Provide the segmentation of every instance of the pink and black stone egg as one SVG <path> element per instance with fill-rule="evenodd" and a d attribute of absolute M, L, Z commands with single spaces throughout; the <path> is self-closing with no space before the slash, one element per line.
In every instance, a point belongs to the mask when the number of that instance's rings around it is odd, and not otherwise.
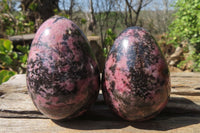
<path fill-rule="evenodd" d="M 156 42 L 152 36 L 147 31 L 140 27 L 130 27 L 125 30 L 118 36 L 113 45 L 108 55 L 105 66 L 105 70 L 103 76 L 103 92 L 104 98 L 106 102 L 117 115 L 126 120 L 131 121 L 143 121 L 151 118 L 157 115 L 166 105 L 168 101 L 170 93 L 170 80 L 168 67 L 166 62 Z"/>
<path fill-rule="evenodd" d="M 71 21 L 63 17 L 58 16 L 54 16 L 43 23 L 38 30 L 36 34 L 32 43 L 29 55 L 27 66 L 27 83 L 28 91 L 34 103 L 38 110 L 49 118 L 57 120 L 65 119 L 69 119 L 80 115 L 87 111 L 91 105 L 95 102 L 99 91 L 99 72 L 95 57 L 92 52 L 88 42 L 85 36 L 81 31 L 78 26 Z"/>

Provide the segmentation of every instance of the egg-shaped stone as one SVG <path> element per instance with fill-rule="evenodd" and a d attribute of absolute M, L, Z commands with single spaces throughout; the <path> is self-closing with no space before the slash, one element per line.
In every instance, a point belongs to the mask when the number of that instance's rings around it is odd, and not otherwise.
<path fill-rule="evenodd" d="M 68 119 L 79 116 L 88 110 L 90 106 L 94 103 L 98 95 L 99 89 L 99 72 L 96 60 L 91 50 L 91 48 L 85 36 L 76 24 L 68 19 L 58 16 L 54 16 L 43 23 L 37 31 L 33 40 L 29 54 L 27 65 L 27 85 L 28 91 L 31 97 L 33 102 L 39 111 L 45 115 L 49 118 L 57 120 Z"/>
<path fill-rule="evenodd" d="M 170 76 L 168 66 L 162 53 L 154 38 L 144 29 L 140 27 L 129 27 L 120 34 L 116 39 L 108 55 L 105 66 L 105 70 L 103 76 L 103 92 L 104 98 L 106 102 L 117 115 L 126 120 L 131 121 L 141 121 L 152 118 L 160 112 L 166 105 L 168 101 L 170 94 Z"/>

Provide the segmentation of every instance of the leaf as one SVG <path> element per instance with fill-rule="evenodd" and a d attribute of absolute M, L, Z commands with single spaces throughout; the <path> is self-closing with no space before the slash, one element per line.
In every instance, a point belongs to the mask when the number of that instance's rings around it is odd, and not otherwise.
<path fill-rule="evenodd" d="M 36 11 L 37 7 L 38 9 L 38 4 L 33 2 L 29 5 L 29 9 L 33 10 L 31 11 Z"/>
<path fill-rule="evenodd" d="M 7 66 L 11 64 L 12 64 L 13 61 L 9 55 L 1 55 L 0 57 L 0 61 L 4 63 L 2 64 Z"/>
<path fill-rule="evenodd" d="M 12 58 L 16 60 L 18 58 L 18 54 L 15 52 L 12 53 Z"/>
<path fill-rule="evenodd" d="M 87 20 L 83 18 L 82 17 L 81 22 L 82 24 L 86 24 Z"/>
<path fill-rule="evenodd" d="M 22 63 L 26 63 L 27 61 L 27 59 L 28 57 L 26 53 L 25 55 L 21 56 L 20 61 Z"/>
<path fill-rule="evenodd" d="M 58 13 L 58 9 L 54 9 L 53 11 L 56 15 Z"/>
<path fill-rule="evenodd" d="M 12 28 L 14 27 L 8 27 L 10 28 L 6 29 L 6 34 L 9 35 L 14 35 L 15 33 L 14 29 Z"/>
<path fill-rule="evenodd" d="M 4 39 L 0 39 L 0 54 L 5 54 L 5 50 L 4 46 L 3 42 L 4 44 Z"/>
<path fill-rule="evenodd" d="M 13 71 L 3 70 L 1 70 L 0 73 L 0 83 L 1 85 L 4 81 L 5 82 L 11 77 L 17 73 Z"/>
<path fill-rule="evenodd" d="M 110 27 L 107 31 L 107 34 L 110 35 L 113 33 L 111 28 Z"/>
<path fill-rule="evenodd" d="M 3 44 L 5 49 L 8 51 L 6 52 L 12 52 L 13 46 L 11 41 L 9 40 L 7 40 L 5 39 Z"/>
<path fill-rule="evenodd" d="M 23 53 L 24 54 L 28 53 L 29 51 L 29 46 L 27 45 L 28 46 L 17 45 L 17 49 Z"/>

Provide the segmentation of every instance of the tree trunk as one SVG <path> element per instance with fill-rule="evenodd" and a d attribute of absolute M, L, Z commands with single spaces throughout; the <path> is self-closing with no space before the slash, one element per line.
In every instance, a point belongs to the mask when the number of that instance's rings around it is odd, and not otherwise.
<path fill-rule="evenodd" d="M 22 0 L 21 3 L 22 10 L 26 12 L 28 11 L 29 12 L 28 16 L 35 20 L 39 18 L 40 18 L 44 21 L 48 19 L 50 17 L 54 15 L 54 9 L 59 9 L 58 4 L 59 0 Z M 36 7 L 35 10 L 31 9 L 30 7 L 34 5 L 34 3 Z M 34 13 L 38 14 L 37 17 L 38 18 L 34 18 L 37 16 L 34 15 L 35 17 L 33 18 L 33 13 L 36 14 Z"/>
<path fill-rule="evenodd" d="M 91 18 L 90 23 L 88 29 L 93 32 L 94 32 L 94 29 L 96 25 L 96 19 L 94 13 L 93 2 L 94 1 L 90 0 L 90 13 L 91 17 L 89 18 Z"/>
<path fill-rule="evenodd" d="M 134 5 L 132 0 L 128 1 L 130 0 L 126 0 L 126 4 L 128 8 L 129 12 L 129 15 L 130 23 L 127 25 L 132 26 L 136 26 L 137 22 L 138 21 L 140 12 L 142 8 L 146 6 L 151 2 L 153 1 L 151 0 L 139 0 L 138 3 L 135 4 Z M 132 13 L 135 13 L 135 18 L 133 21 L 132 17 Z"/>
<path fill-rule="evenodd" d="M 167 28 L 168 16 L 168 0 L 163 0 L 164 10 L 164 26 L 165 24 L 164 28 L 164 32 L 167 32 L 168 26 Z"/>
<path fill-rule="evenodd" d="M 74 0 L 70 0 L 70 2 L 69 15 L 70 19 L 72 19 L 73 15 L 73 9 L 75 4 Z"/>

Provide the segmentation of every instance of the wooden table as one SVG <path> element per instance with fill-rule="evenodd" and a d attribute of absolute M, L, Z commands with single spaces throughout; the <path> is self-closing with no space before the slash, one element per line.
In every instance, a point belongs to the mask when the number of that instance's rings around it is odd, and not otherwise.
<path fill-rule="evenodd" d="M 200 133 L 200 73 L 171 73 L 172 88 L 171 97 L 169 102 L 166 108 L 156 117 L 150 120 L 142 122 L 128 122 L 121 119 L 114 115 L 105 104 L 103 100 L 102 94 L 100 94 L 97 101 L 93 107 L 84 115 L 75 119 L 63 122 L 54 121 L 47 118 L 36 110 L 30 98 L 27 93 L 25 75 L 17 75 L 13 77 L 7 82 L 0 86 L 0 133 L 10 133 L 14 132 L 25 133 L 73 133 L 81 132 L 82 133 L 87 132 L 96 133 L 120 133 L 118 132 L 127 133 L 135 133 L 164 132 L 195 133 Z"/>

